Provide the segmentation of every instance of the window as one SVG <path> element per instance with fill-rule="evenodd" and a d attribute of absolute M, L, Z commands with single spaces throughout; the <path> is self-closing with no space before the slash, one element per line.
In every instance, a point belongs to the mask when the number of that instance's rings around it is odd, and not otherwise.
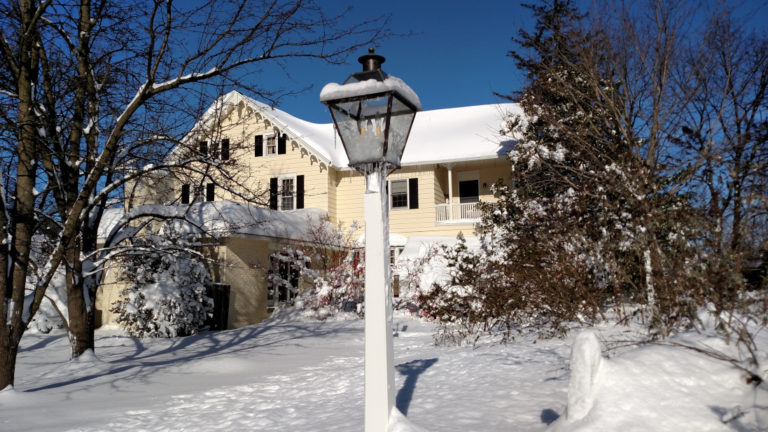
<path fill-rule="evenodd" d="M 268 276 L 269 285 L 267 295 L 267 307 L 270 312 L 279 304 L 292 304 L 298 293 L 301 268 L 308 266 L 303 257 L 283 252 L 270 254 L 270 268 Z"/>
<path fill-rule="evenodd" d="M 395 209 L 418 209 L 418 199 L 419 195 L 418 190 L 418 178 L 412 178 L 406 179 L 391 180 L 388 185 L 390 202 L 390 208 Z"/>
<path fill-rule="evenodd" d="M 206 187 L 206 201 L 214 201 L 215 195 L 214 191 L 215 189 L 215 184 L 211 183 L 208 183 Z"/>
<path fill-rule="evenodd" d="M 276 138 L 275 136 L 271 136 L 266 138 L 266 149 L 265 153 L 267 156 L 272 155 L 276 155 L 277 153 L 277 143 Z"/>
<path fill-rule="evenodd" d="M 403 251 L 403 247 L 390 247 L 390 265 L 394 266 L 395 263 L 402 252 Z"/>
<path fill-rule="evenodd" d="M 269 207 L 274 210 L 291 210 L 304 208 L 304 175 L 285 174 L 278 177 L 270 178 L 270 200 Z"/>
<path fill-rule="evenodd" d="M 403 179 L 404 180 L 394 180 L 390 181 L 390 198 L 391 208 L 408 208 L 408 184 L 407 180 Z"/>
<path fill-rule="evenodd" d="M 464 181 L 458 181 L 460 203 L 473 203 L 479 201 L 479 184 L 478 180 L 468 180 Z"/>
<path fill-rule="evenodd" d="M 189 204 L 190 202 L 190 185 L 188 184 L 184 184 L 183 186 L 182 184 L 181 197 L 181 203 L 184 204 Z"/>
<path fill-rule="evenodd" d="M 295 184 L 296 176 L 281 176 L 279 178 L 280 190 L 279 188 L 280 200 L 280 210 L 294 210 L 295 188 Z"/>
<path fill-rule="evenodd" d="M 207 155 L 208 153 L 208 145 L 207 141 L 200 141 L 199 144 L 199 153 L 201 153 L 203 155 Z"/>

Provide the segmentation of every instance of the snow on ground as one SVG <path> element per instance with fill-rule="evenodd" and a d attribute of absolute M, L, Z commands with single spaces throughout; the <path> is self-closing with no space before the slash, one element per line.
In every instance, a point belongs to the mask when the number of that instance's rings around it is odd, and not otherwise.
<path fill-rule="evenodd" d="M 97 354 L 69 362 L 67 340 L 62 336 L 26 334 L 19 360 L 16 389 L 0 391 L 0 430 L 17 431 L 265 430 L 274 431 L 359 431 L 362 427 L 363 321 L 305 322 L 289 316 L 244 328 L 173 339 L 131 339 L 114 330 L 98 330 Z M 507 345 L 481 344 L 477 347 L 435 347 L 432 342 L 432 324 L 398 316 L 395 343 L 397 406 L 412 424 L 429 431 L 541 431 L 550 427 L 559 431 L 582 430 L 692 430 L 734 430 L 720 421 L 722 414 L 742 403 L 750 393 L 737 370 L 687 350 L 656 346 L 631 349 L 601 363 L 594 408 L 581 422 L 566 422 L 567 391 L 569 383 L 568 361 L 575 333 L 566 339 L 541 340 L 525 337 Z M 621 338 L 627 329 L 608 327 L 598 329 L 602 338 Z M 760 430 L 744 416 L 737 430 Z"/>

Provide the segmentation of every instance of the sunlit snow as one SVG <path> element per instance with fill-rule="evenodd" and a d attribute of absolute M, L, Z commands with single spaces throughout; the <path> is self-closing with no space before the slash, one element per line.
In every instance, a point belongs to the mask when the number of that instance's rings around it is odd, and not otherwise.
<path fill-rule="evenodd" d="M 239 329 L 173 339 L 130 339 L 116 330 L 99 329 L 96 354 L 69 362 L 66 337 L 28 333 L 22 342 L 16 388 L 0 391 L 0 430 L 17 431 L 134 431 L 138 430 L 361 431 L 363 419 L 363 321 L 304 321 L 293 314 L 259 324 Z M 396 406 L 412 427 L 401 416 L 391 431 L 541 431 L 550 428 L 559 431 L 697 431 L 761 430 L 754 410 L 743 413 L 750 404 L 768 405 L 765 389 L 755 392 L 732 365 L 684 349 L 660 346 L 626 348 L 603 359 L 596 375 L 593 406 L 583 419 L 571 422 L 566 417 L 570 373 L 568 366 L 574 334 L 566 339 L 538 340 L 525 336 L 505 345 L 481 342 L 477 347 L 434 347 L 431 324 L 398 314 L 395 319 Z M 711 335 L 690 333 L 678 339 L 684 342 L 730 350 Z M 596 329 L 601 342 L 633 337 L 627 328 L 609 326 Z M 762 354 L 768 344 L 763 334 L 759 340 Z M 732 413 L 738 418 L 727 424 L 721 421 Z"/>

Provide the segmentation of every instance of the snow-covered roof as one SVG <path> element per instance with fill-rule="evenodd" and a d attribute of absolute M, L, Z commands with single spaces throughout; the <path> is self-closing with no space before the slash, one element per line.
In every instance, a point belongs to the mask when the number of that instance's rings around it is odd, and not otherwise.
<path fill-rule="evenodd" d="M 266 208 L 228 201 L 198 202 L 190 205 L 172 205 L 152 204 L 135 207 L 126 215 L 121 209 L 109 209 L 104 216 L 99 227 L 99 240 L 104 241 L 123 217 L 127 218 L 136 218 L 145 215 L 156 215 L 177 221 L 175 227 L 178 233 L 197 234 L 203 232 L 214 235 L 228 237 L 252 236 L 298 240 L 308 240 L 310 231 L 315 225 L 327 223 L 327 212 L 320 209 L 306 209 L 290 211 L 278 211 Z"/>
<path fill-rule="evenodd" d="M 404 236 L 400 234 L 396 233 L 389 233 L 389 247 L 398 247 L 405 246 L 408 239 Z M 356 243 L 358 247 L 365 247 L 365 235 L 364 233 L 357 237 Z"/>
<path fill-rule="evenodd" d="M 185 210 L 186 218 L 192 224 L 184 224 L 182 228 L 192 233 L 200 232 L 194 225 L 203 227 L 206 232 L 226 236 L 255 236 L 299 240 L 308 240 L 310 231 L 313 225 L 324 223 L 327 218 L 327 212 L 320 209 L 305 209 L 289 211 L 280 211 L 229 201 L 198 202 Z M 186 205 L 178 205 L 183 210 Z"/>
<path fill-rule="evenodd" d="M 510 149 L 515 140 L 507 136 L 503 136 L 500 132 L 505 127 L 505 117 L 511 114 L 522 114 L 522 109 L 515 103 L 502 103 L 425 111 L 420 111 L 416 115 L 409 139 L 402 160 L 402 166 L 494 159 L 504 156 Z M 319 124 L 306 121 L 235 91 L 231 91 L 207 111 L 212 111 L 221 104 L 236 104 L 242 101 L 270 119 L 276 127 L 334 168 L 339 169 L 348 169 L 348 160 L 340 138 L 335 132 L 332 123 Z"/>
<path fill-rule="evenodd" d="M 455 236 L 423 236 L 415 235 L 409 237 L 398 257 L 398 262 L 404 262 L 408 260 L 412 260 L 422 258 L 426 255 L 427 250 L 432 247 L 437 247 L 442 248 L 443 246 L 452 247 L 456 245 L 458 241 Z M 464 238 L 468 249 L 476 251 L 480 249 L 480 241 L 478 237 L 472 236 L 468 236 Z"/>
<path fill-rule="evenodd" d="M 97 236 L 97 242 L 103 243 L 107 238 L 114 228 L 120 221 L 124 214 L 123 208 L 108 208 L 104 210 L 98 229 Z"/>

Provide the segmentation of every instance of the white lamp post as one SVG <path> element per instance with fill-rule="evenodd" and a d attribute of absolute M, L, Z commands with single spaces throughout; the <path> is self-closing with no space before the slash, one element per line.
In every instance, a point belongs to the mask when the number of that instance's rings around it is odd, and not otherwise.
<path fill-rule="evenodd" d="M 365 251 L 365 432 L 387 431 L 390 413 L 395 403 L 392 327 L 392 296 L 389 267 L 389 246 L 388 195 L 386 191 L 387 170 L 398 168 L 416 112 L 422 108 L 418 96 L 401 80 L 385 73 L 379 68 L 386 58 L 375 54 L 371 47 L 368 54 L 357 59 L 363 66 L 363 71 L 353 74 L 342 84 L 330 83 L 323 88 L 320 95 L 321 102 L 328 106 L 349 160 L 349 166 L 366 175 L 366 191 L 364 196 L 365 238 L 366 242 Z"/>

